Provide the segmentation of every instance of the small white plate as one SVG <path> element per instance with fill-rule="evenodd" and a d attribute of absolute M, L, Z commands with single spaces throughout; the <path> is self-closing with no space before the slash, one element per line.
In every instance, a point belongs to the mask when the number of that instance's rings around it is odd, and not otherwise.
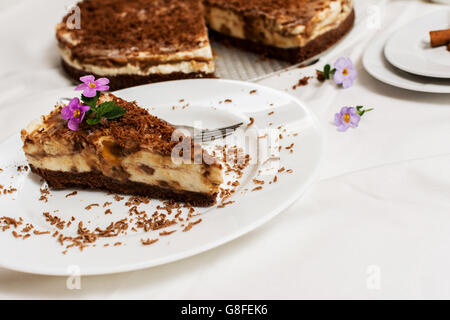
<path fill-rule="evenodd" d="M 450 28 L 450 10 L 441 10 L 416 20 L 406 25 L 392 35 L 386 43 L 384 52 L 387 59 L 391 64 L 400 69 L 416 75 L 439 78 L 450 79 L 450 53 L 445 45 L 435 48 L 430 47 L 429 31 L 446 29 Z"/>
<path fill-rule="evenodd" d="M 96 244 L 81 251 L 77 248 L 72 248 L 64 255 L 64 248 L 50 235 L 34 235 L 24 240 L 12 236 L 11 229 L 0 233 L 1 252 L 0 266 L 24 272 L 49 275 L 66 275 L 70 274 L 95 275 L 130 271 L 163 264 L 185 258 L 211 249 L 243 235 L 260 226 L 278 214 L 304 193 L 314 180 L 323 154 L 323 134 L 315 118 L 302 102 L 289 94 L 259 85 L 236 81 L 207 79 L 168 82 L 131 88 L 117 92 L 118 96 L 138 102 L 141 106 L 149 108 L 150 112 L 170 122 L 181 124 L 193 124 L 200 119 L 208 127 L 223 126 L 251 116 L 255 118 L 255 124 L 247 129 L 246 134 L 257 146 L 256 160 L 245 171 L 239 189 L 230 199 L 235 202 L 223 208 L 214 207 L 198 209 L 202 222 L 187 232 L 182 232 L 180 226 L 168 227 L 179 231 L 161 238 L 158 231 L 129 232 L 114 239 L 100 239 Z M 73 216 L 76 220 L 65 233 L 76 235 L 76 226 L 80 220 L 92 231 L 97 226 L 104 228 L 111 222 L 128 217 L 128 207 L 123 206 L 125 201 L 117 202 L 104 192 L 79 190 L 76 196 L 65 198 L 72 190 L 52 191 L 47 203 L 39 201 L 41 183 L 38 177 L 29 172 L 18 172 L 16 166 L 26 164 L 19 135 L 15 135 L 0 144 L 0 166 L 4 171 L 0 173 L 0 185 L 17 188 L 17 192 L 0 196 L 1 216 L 6 216 L 32 223 L 37 230 L 55 232 L 56 228 L 44 220 L 43 212 L 49 212 L 67 221 Z M 264 150 L 268 150 L 266 139 L 261 137 L 261 130 L 274 129 L 281 125 L 284 138 L 280 140 L 281 150 L 275 169 L 282 167 L 293 169 L 292 173 L 280 173 L 266 172 L 268 162 L 264 161 Z M 53 98 L 44 96 L 31 107 L 46 113 L 53 107 L 47 103 Z M 94 208 L 89 211 L 83 209 L 90 203 L 103 203 L 110 200 L 113 214 L 105 215 L 105 208 Z M 141 205 L 139 209 L 152 213 L 161 202 L 153 199 L 148 205 Z M 158 242 L 148 246 L 141 245 L 142 238 L 159 238 Z M 266 181 L 262 190 L 251 192 L 257 186 L 253 178 Z M 122 242 L 121 246 L 104 247 L 104 243 Z M 273 173 L 278 175 L 277 183 L 267 183 L 273 179 Z M 284 148 L 294 143 L 294 152 Z M 23 110 L 31 106 L 23 105 Z"/>
<path fill-rule="evenodd" d="M 414 91 L 433 93 L 450 93 L 450 79 L 446 79 L 432 78 L 414 75 L 410 73 L 401 70 L 391 65 L 384 56 L 384 48 L 387 37 L 382 37 L 375 40 L 366 50 L 363 57 L 363 64 L 367 72 L 375 78 L 387 84 L 397 87 Z"/>

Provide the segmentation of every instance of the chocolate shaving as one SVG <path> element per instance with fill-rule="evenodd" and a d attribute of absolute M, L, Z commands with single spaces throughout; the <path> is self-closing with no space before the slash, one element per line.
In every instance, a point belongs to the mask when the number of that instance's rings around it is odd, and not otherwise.
<path fill-rule="evenodd" d="M 150 245 L 158 241 L 160 239 L 141 239 L 141 243 L 144 245 Z"/>
<path fill-rule="evenodd" d="M 166 236 L 172 234 L 176 232 L 176 230 L 171 230 L 173 231 L 163 231 L 158 234 L 161 236 Z"/>
<path fill-rule="evenodd" d="M 94 207 L 99 207 L 101 206 L 97 203 L 92 203 L 94 204 L 91 204 L 85 207 L 86 210 L 90 210 Z"/>
<path fill-rule="evenodd" d="M 77 195 L 79 193 L 77 191 L 73 191 L 73 192 L 68 194 L 65 196 L 66 198 Z"/>
<path fill-rule="evenodd" d="M 247 128 L 253 125 L 255 120 L 254 119 L 253 117 L 250 117 L 249 120 L 250 121 L 248 125 L 247 124 Z"/>

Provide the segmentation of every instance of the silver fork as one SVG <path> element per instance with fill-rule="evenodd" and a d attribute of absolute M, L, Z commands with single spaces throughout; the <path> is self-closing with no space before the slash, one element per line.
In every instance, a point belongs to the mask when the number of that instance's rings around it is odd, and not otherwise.
<path fill-rule="evenodd" d="M 242 122 L 221 128 L 209 129 L 201 129 L 186 125 L 180 125 L 168 123 L 176 129 L 184 133 L 188 133 L 195 141 L 210 142 L 215 140 L 222 139 L 231 135 L 240 127 L 245 123 Z M 66 103 L 70 101 L 70 98 L 60 98 L 58 102 Z"/>
<path fill-rule="evenodd" d="M 193 137 L 194 141 L 211 142 L 215 140 L 222 139 L 231 135 L 240 127 L 245 123 L 241 122 L 236 124 L 220 128 L 210 129 L 201 129 L 186 125 L 182 125 L 170 124 L 178 130 L 182 131 L 183 133 L 187 131 L 191 137 Z"/>

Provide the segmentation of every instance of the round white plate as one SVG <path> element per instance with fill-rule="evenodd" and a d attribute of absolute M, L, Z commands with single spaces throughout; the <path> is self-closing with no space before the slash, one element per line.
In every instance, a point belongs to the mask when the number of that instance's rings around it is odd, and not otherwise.
<path fill-rule="evenodd" d="M 430 77 L 450 79 L 450 54 L 446 46 L 442 46 L 434 48 L 430 47 L 429 31 L 446 29 L 450 28 L 450 10 L 441 10 L 416 20 L 406 25 L 392 35 L 386 43 L 384 52 L 387 59 L 391 64 L 400 69 L 413 74 Z"/>
<path fill-rule="evenodd" d="M 113 239 L 100 239 L 96 244 L 81 251 L 77 248 L 71 248 L 64 256 L 63 249 L 51 235 L 32 236 L 25 240 L 14 238 L 9 230 L 0 233 L 1 252 L 0 266 L 24 272 L 49 275 L 66 275 L 70 274 L 95 275 L 130 271 L 163 264 L 188 257 L 208 250 L 235 239 L 260 226 L 278 214 L 303 194 L 313 181 L 323 154 L 323 135 L 316 119 L 301 101 L 286 93 L 251 83 L 225 80 L 184 80 L 141 86 L 116 92 L 117 96 L 136 101 L 143 107 L 148 107 L 150 112 L 172 123 L 193 124 L 200 119 L 207 128 L 221 126 L 254 116 L 255 124 L 247 129 L 245 134 L 250 140 L 256 142 L 256 160 L 246 169 L 239 190 L 229 199 L 235 202 L 223 208 L 214 207 L 199 209 L 202 222 L 187 232 L 178 231 L 168 236 L 158 237 L 159 231 L 141 232 L 131 232 Z M 58 230 L 45 221 L 42 212 L 49 212 L 67 221 L 72 216 L 76 218 L 74 236 L 78 221 L 83 221 L 85 226 L 92 230 L 97 226 L 104 228 L 111 222 L 128 217 L 128 207 L 124 206 L 124 201 L 118 203 L 104 192 L 79 190 L 76 196 L 65 198 L 72 190 L 52 191 L 47 203 L 39 201 L 41 183 L 38 177 L 29 172 L 18 172 L 16 166 L 26 164 L 19 135 L 17 133 L 0 144 L 1 155 L 0 166 L 4 171 L 0 173 L 0 184 L 19 189 L 14 194 L 0 196 L 1 215 L 16 218 L 22 217 L 25 222 L 31 222 L 37 230 L 54 232 Z M 273 153 L 273 148 L 267 148 L 267 139 L 260 136 L 265 132 L 279 136 L 276 130 L 281 124 L 284 138 L 279 141 L 282 148 L 278 159 L 262 161 Z M 34 105 L 22 105 L 23 110 L 31 107 L 44 114 L 49 113 L 56 98 L 54 92 L 34 99 Z M 105 215 L 104 208 L 83 209 L 90 203 L 103 203 L 111 200 L 113 215 Z M 148 205 L 141 205 L 138 209 L 153 212 L 160 201 L 152 200 Z M 255 177 L 266 181 L 262 190 L 251 192 L 257 185 L 252 181 Z M 140 240 L 144 238 L 159 238 L 159 241 L 149 246 L 143 246 Z M 104 247 L 103 243 L 122 242 L 120 246 Z M 277 173 L 279 168 L 292 169 L 292 173 Z M 277 183 L 268 184 L 273 179 L 274 171 L 278 178 Z M 295 149 L 293 153 L 284 147 L 293 144 Z M 245 133 L 237 132 L 234 139 Z M 274 138 L 272 146 L 276 146 L 278 142 Z M 224 103 L 227 98 L 233 102 Z"/>
<path fill-rule="evenodd" d="M 384 56 L 384 48 L 386 41 L 386 37 L 382 37 L 375 40 L 366 50 L 363 57 L 363 64 L 367 72 L 375 78 L 387 84 L 397 87 L 414 91 L 433 93 L 450 93 L 450 79 L 442 79 L 419 76 L 403 71 L 391 65 Z"/>

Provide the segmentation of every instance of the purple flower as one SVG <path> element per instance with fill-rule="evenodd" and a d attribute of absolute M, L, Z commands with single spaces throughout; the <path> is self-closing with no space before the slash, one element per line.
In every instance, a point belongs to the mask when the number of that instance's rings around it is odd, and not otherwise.
<path fill-rule="evenodd" d="M 334 123 L 337 127 L 339 131 L 346 131 L 350 126 L 355 128 L 356 126 L 357 128 L 361 117 L 356 108 L 352 107 L 343 107 L 340 112 L 335 114 Z"/>
<path fill-rule="evenodd" d="M 349 58 L 340 58 L 335 62 L 334 66 L 335 70 L 334 75 L 334 80 L 337 85 L 342 84 L 344 88 L 348 88 L 352 86 L 354 81 L 357 77 L 357 71 L 356 71 L 352 62 Z"/>
<path fill-rule="evenodd" d="M 83 121 L 85 114 L 90 108 L 91 107 L 80 104 L 80 100 L 77 98 L 73 98 L 68 105 L 62 108 L 61 114 L 63 119 L 65 120 L 69 120 L 68 125 L 69 129 L 73 131 L 77 131 L 79 128 L 80 123 Z"/>
<path fill-rule="evenodd" d="M 109 90 L 109 86 L 107 84 L 109 83 L 109 79 L 105 78 L 99 78 L 97 81 L 93 75 L 88 75 L 80 78 L 80 79 L 83 83 L 79 85 L 74 89 L 77 90 L 83 90 L 83 95 L 86 97 L 91 98 L 96 96 L 98 90 L 99 91 L 105 91 Z"/>

